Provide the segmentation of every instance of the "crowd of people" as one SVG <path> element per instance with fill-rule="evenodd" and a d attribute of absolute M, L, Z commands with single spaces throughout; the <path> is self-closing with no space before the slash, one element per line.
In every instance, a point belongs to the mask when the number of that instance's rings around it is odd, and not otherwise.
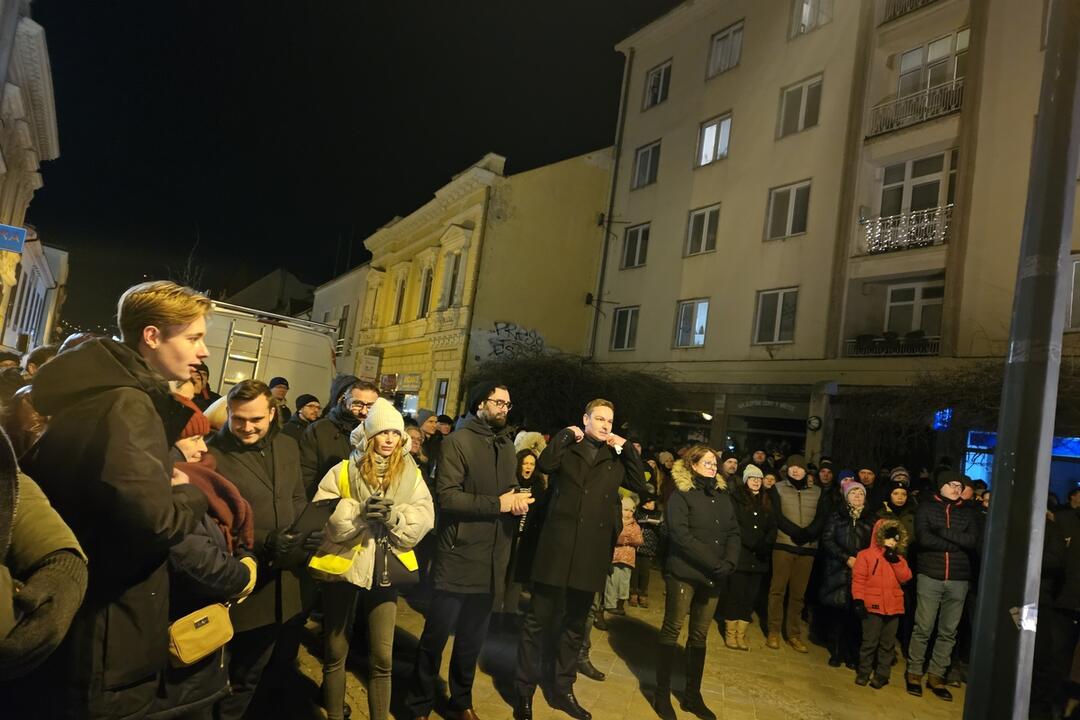
<path fill-rule="evenodd" d="M 82 336 L 20 356 L 0 357 L 0 597 L 0 705 L 14 717 L 240 719 L 294 667 L 307 621 L 316 620 L 323 664 L 322 701 L 329 720 L 348 718 L 345 665 L 353 644 L 366 651 L 368 715 L 389 719 L 392 682 L 401 683 L 408 716 L 428 719 L 438 702 L 441 659 L 453 634 L 445 717 L 476 720 L 472 694 L 478 659 L 490 629 L 517 636 L 511 711 L 515 720 L 531 720 L 537 686 L 549 705 L 579 720 L 591 720 L 573 690 L 578 677 L 605 680 L 589 657 L 592 631 L 618 631 L 609 618 L 662 607 L 650 701 L 659 718 L 674 718 L 673 695 L 684 710 L 706 720 L 716 717 L 701 691 L 712 623 L 718 624 L 725 651 L 808 653 L 808 642 L 826 647 L 829 667 L 850 669 L 855 685 L 883 688 L 901 663 L 906 692 L 948 700 L 965 679 L 990 491 L 960 473 L 947 458 L 913 476 L 904 466 L 850 465 L 761 447 L 743 457 L 699 443 L 661 450 L 618 435 L 613 402 L 596 398 L 585 405 L 579 421 L 554 430 L 509 425 L 513 389 L 493 381 L 472 387 L 458 419 L 422 409 L 405 418 L 371 383 L 347 374 L 334 379 L 325 401 L 307 393 L 288 405 L 288 378 L 242 380 L 221 397 L 210 389 L 204 329 L 213 304 L 195 291 L 166 281 L 130 287 L 117 304 L 120 338 Z M 1075 709 L 1074 662 L 1080 616 L 1080 552 L 1070 539 L 1080 528 L 1080 489 L 1061 507 L 1048 510 L 1042 603 L 1033 686 L 1032 717 L 1061 717 Z M 403 596 L 424 610 L 425 623 L 408 675 L 394 677 L 392 659 L 398 604 Z M 684 664 L 685 685 L 674 694 L 672 668 Z"/>

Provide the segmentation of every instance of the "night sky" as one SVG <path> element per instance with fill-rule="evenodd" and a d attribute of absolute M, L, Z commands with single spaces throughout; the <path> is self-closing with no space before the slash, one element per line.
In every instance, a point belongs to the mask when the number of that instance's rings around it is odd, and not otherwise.
<path fill-rule="evenodd" d="M 41 166 L 45 185 L 34 197 L 27 217 L 44 239 L 71 252 L 71 276 L 64 318 L 84 327 L 111 323 L 120 291 L 143 278 L 176 276 L 198 237 L 197 261 L 204 269 L 202 286 L 216 294 L 234 290 L 282 265 L 310 283 L 322 283 L 350 266 L 367 260 L 361 241 L 395 215 L 405 215 L 431 198 L 433 191 L 490 150 L 508 156 L 507 172 L 519 172 L 613 143 L 623 63 L 613 44 L 678 4 L 678 0 L 428 0 L 423 2 L 340 0 L 246 2 L 35 0 L 31 13 L 47 32 L 60 134 L 61 158 Z"/>

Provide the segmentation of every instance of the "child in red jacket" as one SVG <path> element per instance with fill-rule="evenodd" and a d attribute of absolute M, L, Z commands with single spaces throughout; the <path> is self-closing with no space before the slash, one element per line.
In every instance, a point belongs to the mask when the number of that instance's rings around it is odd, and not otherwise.
<path fill-rule="evenodd" d="M 879 689 L 888 683 L 894 652 L 899 619 L 904 613 L 904 598 L 901 585 L 911 580 L 912 573 L 903 555 L 908 543 L 908 533 L 899 521 L 883 519 L 875 523 L 870 547 L 858 553 L 852 573 L 852 597 L 857 614 L 862 618 L 862 641 L 859 664 L 855 683 Z M 876 671 L 871 678 L 876 654 Z"/>

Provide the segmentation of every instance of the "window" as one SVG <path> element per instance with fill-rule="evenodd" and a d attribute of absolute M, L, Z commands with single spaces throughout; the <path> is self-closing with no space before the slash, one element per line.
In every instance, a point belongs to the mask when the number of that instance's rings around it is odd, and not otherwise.
<path fill-rule="evenodd" d="M 671 75 L 672 65 L 670 60 L 649 71 L 646 77 L 645 94 L 643 104 L 643 109 L 648 109 L 666 100 L 668 96 Z"/>
<path fill-rule="evenodd" d="M 904 97 L 963 78 L 966 74 L 966 60 L 970 31 L 966 28 L 900 54 L 897 97 Z"/>
<path fill-rule="evenodd" d="M 398 325 L 401 321 L 404 304 L 407 281 L 407 277 L 402 277 L 398 284 L 393 325 Z"/>
<path fill-rule="evenodd" d="M 374 327 L 378 316 L 378 286 L 376 285 L 373 289 L 371 296 L 372 299 L 371 304 L 371 308 L 369 320 L 367 326 L 370 327 Z"/>
<path fill-rule="evenodd" d="M 657 179 L 660 154 L 660 143 L 656 142 L 636 150 L 632 190 L 654 183 Z"/>
<path fill-rule="evenodd" d="M 443 309 L 454 306 L 456 300 L 458 279 L 460 274 L 461 256 L 461 252 L 459 251 L 451 254 L 446 257 L 447 268 L 446 273 L 446 282 L 443 293 Z"/>
<path fill-rule="evenodd" d="M 807 231 L 810 180 L 770 190 L 768 216 L 767 239 L 775 239 L 803 233 Z"/>
<path fill-rule="evenodd" d="M 707 76 L 711 78 L 736 66 L 740 62 L 743 33 L 743 22 L 741 21 L 719 32 L 712 39 Z"/>
<path fill-rule="evenodd" d="M 780 138 L 796 133 L 818 124 L 821 99 L 822 76 L 818 75 L 814 77 L 783 89 L 780 116 Z"/>
<path fill-rule="evenodd" d="M 430 303 L 433 281 L 433 272 L 432 268 L 425 268 L 422 277 L 422 284 L 420 302 L 417 318 L 421 319 L 426 317 Z"/>
<path fill-rule="evenodd" d="M 958 151 L 954 149 L 948 152 L 910 160 L 885 167 L 883 171 L 879 216 L 886 217 L 936 208 L 952 203 L 955 195 Z"/>
<path fill-rule="evenodd" d="M 689 217 L 687 242 L 685 252 L 686 256 L 715 251 L 720 205 L 710 207 L 692 211 Z"/>
<path fill-rule="evenodd" d="M 705 339 L 709 301 L 705 298 L 678 302 L 677 313 L 675 340 L 676 347 L 683 348 L 704 347 Z"/>
<path fill-rule="evenodd" d="M 708 121 L 702 124 L 699 131 L 698 153 L 697 162 L 698 166 L 703 166 L 728 156 L 731 125 L 731 116 L 729 114 Z"/>
<path fill-rule="evenodd" d="M 754 328 L 754 344 L 793 343 L 797 304 L 798 288 L 785 288 L 775 290 L 761 291 L 757 292 L 756 313 Z"/>
<path fill-rule="evenodd" d="M 793 38 L 810 32 L 831 21 L 832 17 L 832 0 L 794 0 L 790 37 Z"/>
<path fill-rule="evenodd" d="M 435 411 L 436 415 L 441 415 L 446 414 L 446 406 L 448 394 L 449 379 L 437 379 L 436 384 L 437 389 L 436 396 Z"/>
<path fill-rule="evenodd" d="M 350 305 L 346 304 L 342 308 L 338 322 L 337 341 L 335 347 L 339 356 L 346 352 L 346 339 L 348 328 L 348 321 L 350 309 Z"/>
<path fill-rule="evenodd" d="M 943 293 L 943 282 L 934 283 L 909 283 L 889 286 L 885 322 L 885 330 L 895 332 L 901 336 L 912 331 L 921 330 L 928 337 L 940 337 L 941 328 Z"/>
<path fill-rule="evenodd" d="M 630 350 L 635 348 L 636 342 L 636 334 L 639 312 L 639 306 L 616 308 L 614 312 L 611 345 L 612 350 Z"/>
<path fill-rule="evenodd" d="M 647 223 L 627 228 L 625 233 L 621 268 L 631 268 L 643 266 L 646 261 L 650 229 L 650 225 Z"/>

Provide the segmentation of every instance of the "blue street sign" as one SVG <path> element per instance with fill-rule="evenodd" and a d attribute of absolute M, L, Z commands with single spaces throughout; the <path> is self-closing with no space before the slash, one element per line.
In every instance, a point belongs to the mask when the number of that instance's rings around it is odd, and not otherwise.
<path fill-rule="evenodd" d="M 4 250 L 17 253 L 21 253 L 25 242 L 27 232 L 25 228 L 11 226 L 0 224 L 0 250 Z"/>

